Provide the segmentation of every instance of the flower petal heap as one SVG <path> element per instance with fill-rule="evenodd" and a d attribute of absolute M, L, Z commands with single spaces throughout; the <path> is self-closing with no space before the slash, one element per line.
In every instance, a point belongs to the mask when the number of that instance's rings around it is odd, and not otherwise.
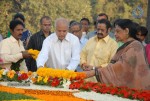
<path fill-rule="evenodd" d="M 37 71 L 37 75 L 40 76 L 45 77 L 60 78 L 71 80 L 69 79 L 74 80 L 84 79 L 86 76 L 86 74 L 82 72 L 76 72 L 68 70 L 64 70 L 49 68 L 39 68 Z"/>
<path fill-rule="evenodd" d="M 48 85 L 54 87 L 68 87 L 64 84 L 67 84 L 69 89 L 69 84 L 72 83 L 68 81 L 72 80 L 70 81 L 77 80 L 81 80 L 85 78 L 86 76 L 86 74 L 82 72 L 78 73 L 80 72 L 76 72 L 68 70 L 64 70 L 49 68 L 43 67 L 45 68 L 41 67 L 43 68 L 39 68 L 37 71 L 37 76 L 34 78 L 32 78 L 32 82 L 36 84 L 43 85 Z"/>

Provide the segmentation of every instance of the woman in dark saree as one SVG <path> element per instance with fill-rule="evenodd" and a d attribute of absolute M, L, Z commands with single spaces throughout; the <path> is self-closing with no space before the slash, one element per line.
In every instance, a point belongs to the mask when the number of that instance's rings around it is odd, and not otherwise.
<path fill-rule="evenodd" d="M 87 74 L 87 78 L 89 77 L 96 76 L 97 80 L 102 83 L 108 84 L 112 84 L 115 86 L 126 86 L 130 88 L 141 89 L 150 90 L 150 69 L 148 65 L 147 60 L 145 57 L 145 51 L 141 43 L 137 40 L 136 35 L 136 27 L 132 21 L 128 19 L 119 19 L 121 20 L 117 20 L 114 25 L 115 27 L 115 36 L 117 40 L 122 42 L 124 43 L 117 51 L 115 55 L 111 60 L 110 64 L 107 66 L 103 68 L 95 68 L 94 70 L 86 71 L 84 72 Z"/>

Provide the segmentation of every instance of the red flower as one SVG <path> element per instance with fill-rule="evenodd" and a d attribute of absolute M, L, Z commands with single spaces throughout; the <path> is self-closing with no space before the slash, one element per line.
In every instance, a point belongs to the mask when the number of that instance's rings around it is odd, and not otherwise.
<path fill-rule="evenodd" d="M 106 87 L 106 84 L 101 84 L 100 86 L 103 88 L 104 87 Z"/>
<path fill-rule="evenodd" d="M 84 85 L 83 85 L 82 89 L 87 90 L 93 89 L 91 88 L 97 83 L 89 82 L 88 82 Z"/>
<path fill-rule="evenodd" d="M 100 89 L 100 92 L 104 94 L 107 93 L 109 93 L 111 90 L 111 88 L 107 87 L 104 87 Z"/>
<path fill-rule="evenodd" d="M 92 88 L 93 91 L 95 92 L 99 92 L 101 88 L 100 87 L 99 85 L 94 85 Z"/>
<path fill-rule="evenodd" d="M 51 83 L 51 86 L 54 87 L 58 86 L 60 84 L 60 80 L 58 78 L 54 78 Z"/>
<path fill-rule="evenodd" d="M 19 77 L 18 75 L 18 80 L 21 81 L 22 80 L 20 75 Z"/>
<path fill-rule="evenodd" d="M 73 83 L 69 85 L 69 89 L 77 89 L 82 88 L 80 87 L 84 84 L 80 82 L 73 82 Z"/>
<path fill-rule="evenodd" d="M 110 92 L 110 94 L 114 95 L 115 94 L 118 92 L 118 88 L 112 88 Z"/>
<path fill-rule="evenodd" d="M 24 80 L 28 79 L 28 77 L 27 73 L 22 73 L 21 75 L 21 79 Z"/>
<path fill-rule="evenodd" d="M 139 98 L 138 97 L 138 93 L 134 93 L 133 95 L 132 93 L 132 97 L 135 99 Z"/>

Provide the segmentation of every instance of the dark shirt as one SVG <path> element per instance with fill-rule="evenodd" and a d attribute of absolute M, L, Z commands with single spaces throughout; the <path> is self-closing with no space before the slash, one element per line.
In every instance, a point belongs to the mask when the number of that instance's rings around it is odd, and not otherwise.
<path fill-rule="evenodd" d="M 27 49 L 31 49 L 40 51 L 42 48 L 43 41 L 44 41 L 46 37 L 45 36 L 43 32 L 41 31 L 38 32 L 32 35 L 30 39 L 28 44 Z M 36 60 L 33 59 L 33 58 L 30 58 L 26 59 L 26 64 L 29 71 L 33 71 L 33 72 L 37 70 Z M 51 33 L 52 32 L 48 33 L 51 34 Z"/>
<path fill-rule="evenodd" d="M 24 31 L 22 34 L 21 41 L 23 41 L 24 48 L 26 49 L 27 40 L 31 37 L 32 33 L 31 35 L 31 32 L 28 30 Z"/>

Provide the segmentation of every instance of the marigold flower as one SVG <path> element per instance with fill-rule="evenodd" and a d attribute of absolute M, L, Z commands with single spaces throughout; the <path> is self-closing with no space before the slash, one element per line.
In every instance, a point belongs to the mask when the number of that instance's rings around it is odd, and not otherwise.
<path fill-rule="evenodd" d="M 40 82 L 43 78 L 44 77 L 38 76 L 37 82 Z"/>
<path fill-rule="evenodd" d="M 28 52 L 29 53 L 31 54 L 32 58 L 36 60 L 36 58 L 37 58 L 40 51 L 31 49 L 29 49 Z"/>
<path fill-rule="evenodd" d="M 13 70 L 12 70 L 8 72 L 7 75 L 8 77 L 12 79 L 14 76 L 16 72 Z"/>

